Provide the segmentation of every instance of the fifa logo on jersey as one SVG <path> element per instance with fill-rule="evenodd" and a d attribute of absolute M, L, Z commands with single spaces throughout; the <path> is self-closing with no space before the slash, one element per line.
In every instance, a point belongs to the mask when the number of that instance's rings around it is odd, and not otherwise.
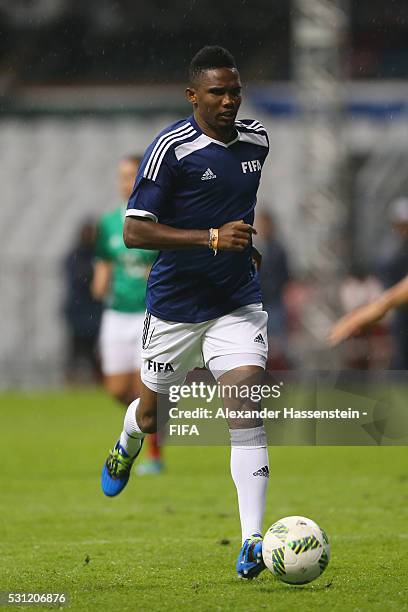
<path fill-rule="evenodd" d="M 260 161 L 258 160 L 251 160 L 249 161 L 245 161 L 241 162 L 242 169 L 243 173 L 261 171 L 262 167 Z"/>
<path fill-rule="evenodd" d="M 175 372 L 171 363 L 155 362 L 157 361 L 148 360 L 147 363 L 147 368 L 149 371 L 158 372 L 169 372 L 167 371 Z"/>

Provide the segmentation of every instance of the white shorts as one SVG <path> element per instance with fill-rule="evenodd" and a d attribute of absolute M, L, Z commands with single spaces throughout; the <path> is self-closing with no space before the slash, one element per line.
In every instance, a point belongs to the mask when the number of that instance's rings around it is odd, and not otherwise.
<path fill-rule="evenodd" d="M 108 309 L 103 312 L 99 341 L 103 374 L 110 375 L 132 373 L 141 368 L 141 343 L 145 313 L 126 313 Z"/>
<path fill-rule="evenodd" d="M 217 379 L 226 372 L 243 365 L 255 365 L 265 368 L 268 350 L 267 343 L 267 314 L 262 308 L 262 304 L 252 304 L 238 309 L 217 319 L 199 323 L 181 323 L 164 321 L 148 313 L 146 315 L 142 346 L 142 367 L 141 374 L 142 380 L 148 388 L 161 394 L 166 394 L 171 386 L 183 384 L 188 372 L 196 367 L 207 367 Z"/>

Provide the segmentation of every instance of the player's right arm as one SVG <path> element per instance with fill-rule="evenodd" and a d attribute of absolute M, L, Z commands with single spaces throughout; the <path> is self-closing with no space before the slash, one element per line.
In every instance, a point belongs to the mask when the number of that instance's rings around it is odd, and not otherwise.
<path fill-rule="evenodd" d="M 111 262 L 103 260 L 97 260 L 94 267 L 94 272 L 91 285 L 91 292 L 94 299 L 99 300 L 104 300 L 109 290 L 111 280 L 111 276 L 112 266 Z"/>
<path fill-rule="evenodd" d="M 183 125 L 168 133 L 162 133 L 150 146 L 144 155 L 128 205 L 124 227 L 124 242 L 127 247 L 151 250 L 179 250 L 197 248 L 209 248 L 209 229 L 184 229 L 176 228 L 161 222 L 165 215 L 177 184 L 182 177 L 179 162 L 175 154 L 174 148 L 179 142 L 183 142 L 195 133 L 189 124 Z M 251 236 L 255 231 L 253 227 L 242 220 L 234 220 L 218 228 L 218 250 L 243 251 L 251 242 Z"/>
<path fill-rule="evenodd" d="M 134 216 L 128 216 L 125 221 L 124 230 L 124 243 L 129 248 L 136 248 L 156 250 L 179 250 L 197 247 L 209 248 L 209 230 L 180 229 L 159 223 L 155 223 L 151 220 Z M 219 228 L 218 245 L 218 250 L 237 251 L 243 251 L 251 241 L 251 235 L 256 232 L 251 225 L 246 224 L 241 220 L 230 222 Z"/>
<path fill-rule="evenodd" d="M 331 329 L 328 336 L 328 341 L 333 347 L 365 327 L 374 323 L 382 318 L 390 310 L 408 302 L 408 275 L 400 282 L 381 294 L 379 298 L 371 303 L 356 309 L 347 314 L 337 321 Z"/>
<path fill-rule="evenodd" d="M 109 224 L 108 219 L 105 214 L 99 221 L 97 227 L 95 250 L 95 257 L 94 270 L 91 285 L 91 292 L 94 299 L 102 301 L 106 298 L 110 288 L 112 269 L 112 256 L 110 246 L 110 241 L 111 233 L 109 229 Z"/>

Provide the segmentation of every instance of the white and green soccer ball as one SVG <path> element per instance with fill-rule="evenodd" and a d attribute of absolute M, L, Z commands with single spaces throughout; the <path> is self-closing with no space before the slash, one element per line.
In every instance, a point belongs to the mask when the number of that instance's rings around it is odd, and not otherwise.
<path fill-rule="evenodd" d="M 330 557 L 330 548 L 328 538 L 325 532 L 312 520 L 301 516 L 290 516 L 281 519 L 273 524 L 267 531 L 264 538 L 262 551 L 265 564 L 272 574 L 285 583 L 297 585 L 307 584 L 321 575 L 328 565 Z"/>

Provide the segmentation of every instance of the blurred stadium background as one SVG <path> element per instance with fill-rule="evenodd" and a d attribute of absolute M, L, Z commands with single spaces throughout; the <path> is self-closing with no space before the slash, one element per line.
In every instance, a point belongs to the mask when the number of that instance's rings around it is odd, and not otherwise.
<path fill-rule="evenodd" d="M 270 131 L 271 149 L 259 196 L 260 209 L 272 213 L 279 241 L 288 256 L 290 274 L 272 297 L 283 332 L 271 354 L 272 367 L 318 367 L 329 362 L 323 340 L 330 319 L 374 295 L 392 279 L 389 262 L 399 255 L 402 273 L 407 261 L 398 225 L 408 222 L 407 202 L 398 199 L 408 195 L 408 10 L 405 0 L 256 0 L 146 1 L 0 0 L 0 188 L 0 387 L 56 386 L 66 381 L 67 329 L 63 311 L 68 289 L 63 263 L 77 240 L 80 225 L 116 205 L 115 165 L 124 153 L 142 152 L 158 131 L 168 123 L 191 112 L 183 97 L 188 61 L 203 44 L 221 44 L 234 52 L 246 88 L 241 116 L 257 117 Z M 330 363 L 358 367 L 388 367 L 398 350 L 391 340 L 392 322 L 337 353 L 331 352 Z M 273 283 L 272 268 L 266 268 L 264 283 Z"/>

